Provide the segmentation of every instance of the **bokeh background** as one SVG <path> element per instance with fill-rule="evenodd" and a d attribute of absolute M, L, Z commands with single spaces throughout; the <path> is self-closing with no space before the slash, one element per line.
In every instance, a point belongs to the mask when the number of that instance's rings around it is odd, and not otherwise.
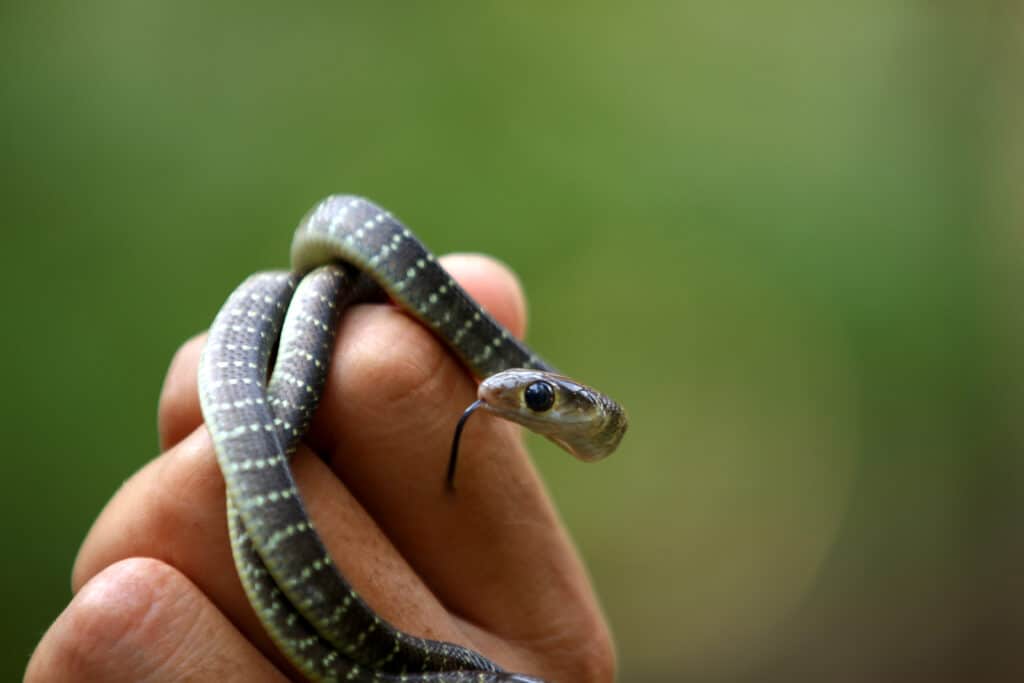
<path fill-rule="evenodd" d="M 0 679 L 17 680 L 36 641 L 69 599 L 70 564 L 92 520 L 120 482 L 156 454 L 155 409 L 162 376 L 177 345 L 206 326 L 231 288 L 252 270 L 285 265 L 292 226 L 317 198 L 338 191 L 366 194 L 397 213 L 437 251 L 474 250 L 497 254 L 520 273 L 531 302 L 531 342 L 557 365 L 617 395 L 631 412 L 632 430 L 615 458 L 583 467 L 536 439 L 534 454 L 586 560 L 617 637 L 623 681 L 786 681 L 1009 680 L 1024 672 L 1024 428 L 1024 316 L 1018 299 L 1024 263 L 1024 99 L 1021 87 L 1024 17 L 1020 3 L 868 0 L 857 2 L 452 3 L 358 5 L 99 1 L 0 4 L 0 128 L 3 307 L 3 549 Z"/>

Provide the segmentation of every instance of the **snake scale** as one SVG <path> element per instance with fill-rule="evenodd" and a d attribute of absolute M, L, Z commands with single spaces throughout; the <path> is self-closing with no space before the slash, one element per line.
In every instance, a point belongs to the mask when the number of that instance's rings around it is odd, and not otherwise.
<path fill-rule="evenodd" d="M 249 600 L 271 638 L 297 670 L 313 681 L 441 683 L 537 682 L 537 678 L 505 672 L 481 654 L 455 644 L 428 640 L 404 633 L 379 617 L 338 572 L 307 514 L 287 464 L 319 403 L 339 317 L 350 303 L 387 296 L 435 333 L 482 382 L 478 392 L 481 406 L 542 433 L 581 459 L 594 461 L 613 451 L 626 429 L 626 416 L 614 400 L 560 375 L 503 328 L 456 283 L 412 233 L 388 212 L 360 197 L 336 195 L 322 200 L 301 221 L 292 244 L 292 271 L 253 274 L 226 301 L 212 325 L 199 368 L 200 402 L 226 484 L 228 524 L 236 568 Z"/>

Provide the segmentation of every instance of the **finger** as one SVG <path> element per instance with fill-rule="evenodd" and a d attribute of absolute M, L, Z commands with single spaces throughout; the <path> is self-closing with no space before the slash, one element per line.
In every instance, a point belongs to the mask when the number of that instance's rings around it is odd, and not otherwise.
<path fill-rule="evenodd" d="M 31 658 L 25 677 L 27 683 L 74 680 L 79 681 L 128 682 L 197 680 L 240 681 L 287 681 L 285 677 L 245 639 L 188 578 L 167 565 L 153 560 L 133 559 L 112 565 L 83 587 L 46 633 Z"/>
<path fill-rule="evenodd" d="M 291 668 L 267 635 L 248 602 L 234 567 L 226 528 L 224 485 L 207 431 L 201 428 L 138 472 L 115 495 L 94 524 L 82 546 L 73 571 L 72 588 L 77 591 L 107 567 L 131 557 L 151 557 L 180 571 L 262 652 L 284 671 Z M 519 669 L 535 667 L 528 657 L 507 656 L 501 641 L 452 617 L 410 567 L 348 490 L 308 448 L 301 447 L 292 459 L 292 471 L 312 516 L 317 523 L 330 521 L 329 532 L 321 534 L 335 563 L 375 609 L 402 629 L 437 639 L 463 643 Z"/>
<path fill-rule="evenodd" d="M 596 651 L 611 652 L 610 639 L 586 576 L 513 426 L 482 414 L 467 426 L 454 497 L 443 490 L 445 466 L 456 420 L 473 398 L 475 384 L 466 372 L 423 326 L 392 307 L 366 306 L 351 310 L 343 319 L 324 397 L 309 440 L 317 451 L 328 456 L 333 468 L 425 582 L 449 609 L 511 642 L 539 645 L 538 651 L 569 650 L 585 641 Z M 444 262 L 455 278 L 499 320 L 515 331 L 523 329 L 525 307 L 515 277 L 493 262 L 470 256 Z M 316 515 L 319 530 L 328 537 L 344 533 L 331 516 Z M 608 656 L 590 658 L 610 667 Z"/>
<path fill-rule="evenodd" d="M 206 334 L 200 334 L 186 341 L 175 353 L 167 372 L 158 403 L 158 430 L 161 451 L 166 450 L 176 444 L 197 428 L 203 421 L 198 398 L 197 383 L 197 370 Z M 442 263 L 457 273 L 461 283 L 517 336 L 522 336 L 525 330 L 525 304 L 515 275 L 508 269 L 487 257 L 471 254 L 453 254 L 441 258 Z"/>
<path fill-rule="evenodd" d="M 227 532 L 224 484 L 208 433 L 201 429 L 195 431 L 171 449 L 148 464 L 122 485 L 94 523 L 81 547 L 72 572 L 72 589 L 75 593 L 108 567 L 128 558 L 137 557 L 153 558 L 176 569 L 184 575 L 266 653 L 273 652 L 273 647 L 257 625 L 234 569 Z"/>
<path fill-rule="evenodd" d="M 168 369 L 161 392 L 158 405 L 158 429 L 160 448 L 162 452 L 175 445 L 196 429 L 203 421 L 199 403 L 197 385 L 197 374 L 200 356 L 206 340 L 206 333 L 191 338 L 182 345 L 175 354 Z"/>

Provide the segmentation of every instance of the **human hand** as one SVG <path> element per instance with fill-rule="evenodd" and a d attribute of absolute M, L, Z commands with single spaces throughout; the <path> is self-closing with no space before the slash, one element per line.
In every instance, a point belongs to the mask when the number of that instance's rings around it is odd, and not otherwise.
<path fill-rule="evenodd" d="M 614 647 L 585 572 L 523 448 L 517 427 L 490 417 L 472 422 L 464 436 L 456 495 L 444 492 L 444 469 L 455 420 L 474 397 L 474 382 L 426 329 L 390 305 L 362 305 L 344 314 L 320 410 L 291 464 L 308 509 L 338 568 L 378 613 L 405 632 L 473 647 L 509 670 L 557 681 L 611 681 L 614 677 Z M 111 681 L 172 680 L 266 681 L 299 679 L 269 639 L 247 601 L 234 569 L 226 528 L 224 486 L 198 404 L 196 372 L 204 337 L 197 337 L 179 349 L 165 381 L 158 414 L 162 453 L 123 485 L 98 518 L 82 546 L 72 574 L 74 599 L 42 638 L 25 675 L 29 683 L 70 679 Z M 514 275 L 487 258 L 453 255 L 442 260 L 454 277 L 518 337 L 525 328 L 525 306 Z"/>

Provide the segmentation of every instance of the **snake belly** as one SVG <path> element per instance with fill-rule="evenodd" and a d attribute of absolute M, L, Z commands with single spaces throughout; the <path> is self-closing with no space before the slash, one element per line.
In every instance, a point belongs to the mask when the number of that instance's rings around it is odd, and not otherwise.
<path fill-rule="evenodd" d="M 459 645 L 420 638 L 400 631 L 374 612 L 338 572 L 308 517 L 287 461 L 306 429 L 320 397 L 339 315 L 347 304 L 373 291 L 368 279 L 429 328 L 480 378 L 508 368 L 551 369 L 485 312 L 456 284 L 412 233 L 387 212 L 360 197 L 332 196 L 319 203 L 300 223 L 292 247 L 293 273 L 265 273 L 252 276 L 229 297 L 212 325 L 199 370 L 200 402 L 226 484 L 229 529 L 236 568 L 251 604 L 276 645 L 299 671 L 312 681 L 405 681 L 423 683 L 534 681 L 538 679 L 505 672 L 482 655 Z M 266 379 L 272 358 L 275 364 L 269 383 Z"/>

